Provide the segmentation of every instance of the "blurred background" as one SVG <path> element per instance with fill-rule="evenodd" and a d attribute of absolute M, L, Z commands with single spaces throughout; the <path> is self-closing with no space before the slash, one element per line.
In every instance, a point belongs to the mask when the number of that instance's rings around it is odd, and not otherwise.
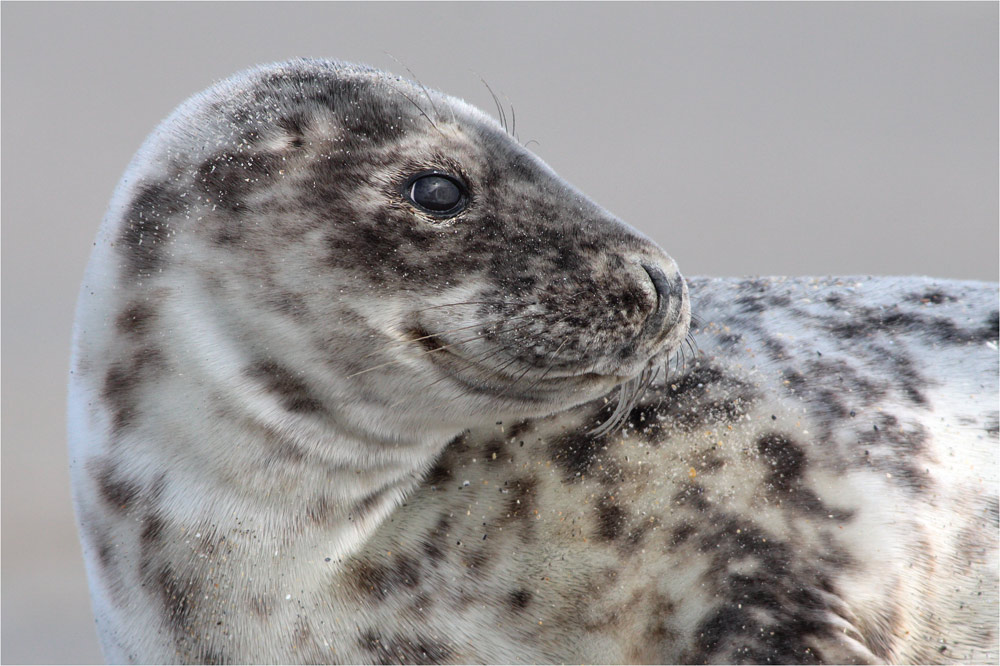
<path fill-rule="evenodd" d="M 249 65 L 303 55 L 361 62 L 406 75 L 395 55 L 425 83 L 493 112 L 493 104 L 480 76 L 516 111 L 518 135 L 562 176 L 667 249 L 687 275 L 822 274 L 917 274 L 966 279 L 998 279 L 998 9 L 997 3 L 746 3 L 584 4 L 6 3 L 2 8 L 2 495 L 2 662 L 87 663 L 100 661 L 73 520 L 65 451 L 65 388 L 74 302 L 90 246 L 117 179 L 147 133 L 180 102 L 213 82 Z"/>

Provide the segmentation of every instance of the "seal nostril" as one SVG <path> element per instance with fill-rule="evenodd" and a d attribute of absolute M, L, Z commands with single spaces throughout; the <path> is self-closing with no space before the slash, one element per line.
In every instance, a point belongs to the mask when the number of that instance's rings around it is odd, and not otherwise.
<path fill-rule="evenodd" d="M 670 315 L 679 309 L 678 299 L 680 292 L 663 270 L 654 264 L 640 264 L 648 276 L 655 290 L 657 298 L 655 307 L 647 317 L 640 336 L 649 340 L 660 340 L 668 327 L 667 322 L 674 318 Z"/>
<path fill-rule="evenodd" d="M 641 264 L 643 268 L 649 277 L 655 289 L 657 296 L 657 301 L 656 306 L 652 314 L 657 315 L 666 309 L 670 298 L 669 294 L 671 289 L 669 281 L 663 271 L 654 265 Z"/>

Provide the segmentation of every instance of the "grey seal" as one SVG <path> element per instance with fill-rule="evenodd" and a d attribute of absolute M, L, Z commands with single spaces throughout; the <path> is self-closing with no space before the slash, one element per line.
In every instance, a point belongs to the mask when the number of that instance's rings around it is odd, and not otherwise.
<path fill-rule="evenodd" d="M 69 415 L 74 496 L 99 633 L 109 661 L 165 663 L 770 662 L 992 661 L 997 652 L 997 289 L 991 285 L 910 278 L 695 280 L 688 283 L 662 249 L 575 190 L 483 113 L 456 99 L 373 69 L 326 61 L 297 60 L 253 69 L 216 85 L 180 106 L 147 140 L 125 173 L 101 228 L 80 294 L 74 338 Z M 695 310 L 698 348 L 677 359 Z"/>

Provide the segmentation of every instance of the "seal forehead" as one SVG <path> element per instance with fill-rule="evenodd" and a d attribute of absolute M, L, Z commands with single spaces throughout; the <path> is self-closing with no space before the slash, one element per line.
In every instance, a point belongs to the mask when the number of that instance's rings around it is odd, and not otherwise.
<path fill-rule="evenodd" d="M 283 133 L 294 136 L 300 135 L 310 122 L 336 135 L 337 140 L 375 146 L 398 139 L 416 125 L 428 126 L 447 120 L 453 123 L 459 120 L 467 125 L 496 126 L 493 120 L 462 101 L 416 85 L 405 79 L 365 67 L 326 61 L 297 60 L 258 68 L 223 82 L 186 104 L 165 125 L 176 125 L 188 120 L 193 130 L 214 136 L 216 143 L 209 150 L 221 147 L 249 148 Z"/>

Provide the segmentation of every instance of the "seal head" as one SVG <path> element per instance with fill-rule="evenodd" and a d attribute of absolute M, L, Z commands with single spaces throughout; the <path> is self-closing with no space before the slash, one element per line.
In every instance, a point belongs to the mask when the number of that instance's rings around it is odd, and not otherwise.
<path fill-rule="evenodd" d="M 181 318 L 174 333 L 213 340 L 196 351 L 202 362 L 239 370 L 239 384 L 278 397 L 284 420 L 330 421 L 354 431 L 391 439 L 411 428 L 468 426 L 510 416 L 539 416 L 590 400 L 650 368 L 661 367 L 686 334 L 690 315 L 685 284 L 673 261 L 659 247 L 575 190 L 483 113 L 457 100 L 372 70 L 318 61 L 300 61 L 255 70 L 223 83 L 184 105 L 159 128 L 138 156 L 113 217 L 114 251 L 127 298 L 153 301 Z M 209 309 L 192 308 L 192 302 L 213 304 Z"/>

